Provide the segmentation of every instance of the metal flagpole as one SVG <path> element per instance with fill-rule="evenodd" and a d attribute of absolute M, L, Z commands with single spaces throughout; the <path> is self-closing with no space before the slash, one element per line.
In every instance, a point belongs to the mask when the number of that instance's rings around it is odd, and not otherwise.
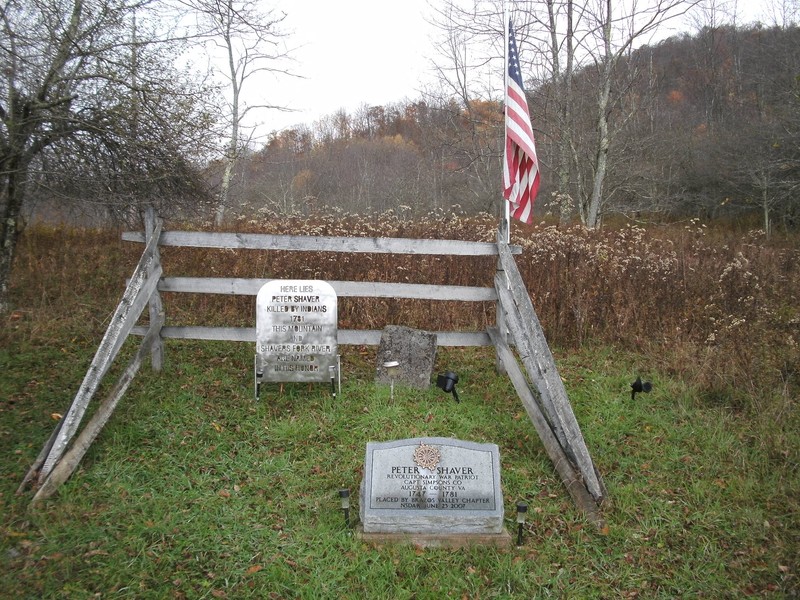
<path fill-rule="evenodd" d="M 508 70 L 509 24 L 509 17 L 507 9 L 507 4 L 504 0 L 503 5 L 503 20 L 504 42 L 504 88 L 503 92 L 504 96 L 504 120 L 503 124 L 504 130 L 503 159 L 503 170 L 507 169 L 506 159 L 508 128 L 506 121 L 507 117 L 508 87 L 509 68 Z M 510 212 L 510 205 L 503 192 L 503 216 L 506 233 L 506 243 L 510 243 L 511 232 L 510 227 L 511 223 Z"/>

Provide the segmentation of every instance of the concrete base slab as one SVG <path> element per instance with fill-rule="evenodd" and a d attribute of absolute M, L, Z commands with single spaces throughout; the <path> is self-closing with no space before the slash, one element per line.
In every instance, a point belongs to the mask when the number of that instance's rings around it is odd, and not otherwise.
<path fill-rule="evenodd" d="M 512 536 L 505 530 L 496 534 L 427 534 L 405 533 L 365 533 L 360 525 L 355 530 L 356 537 L 369 544 L 378 547 L 397 544 L 410 545 L 421 548 L 458 548 L 474 546 L 509 547 L 512 543 Z"/>

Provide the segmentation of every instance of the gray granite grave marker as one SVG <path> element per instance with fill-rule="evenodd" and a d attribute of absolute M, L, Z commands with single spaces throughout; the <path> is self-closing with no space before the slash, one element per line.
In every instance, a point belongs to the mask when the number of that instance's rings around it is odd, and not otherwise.
<path fill-rule="evenodd" d="M 473 535 L 489 537 L 500 535 L 504 541 L 508 535 L 503 526 L 504 509 L 500 480 L 499 446 L 445 438 L 414 438 L 387 442 L 368 442 L 366 451 L 364 475 L 361 488 L 359 512 L 364 534 L 405 534 L 448 537 Z"/>

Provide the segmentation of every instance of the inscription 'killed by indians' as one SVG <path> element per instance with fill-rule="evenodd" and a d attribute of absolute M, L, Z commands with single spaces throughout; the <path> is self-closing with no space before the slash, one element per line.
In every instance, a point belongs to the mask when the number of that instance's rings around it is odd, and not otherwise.
<path fill-rule="evenodd" d="M 256 375 L 264 381 L 328 381 L 338 366 L 337 318 L 337 297 L 332 287 L 326 282 L 314 280 L 275 280 L 265 284 L 258 292 L 256 306 Z"/>

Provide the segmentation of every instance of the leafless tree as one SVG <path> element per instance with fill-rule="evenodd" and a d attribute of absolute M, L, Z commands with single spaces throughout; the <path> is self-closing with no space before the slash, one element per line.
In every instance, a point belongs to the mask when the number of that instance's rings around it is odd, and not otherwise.
<path fill-rule="evenodd" d="M 540 156 L 540 163 L 556 173 L 556 183 L 563 208 L 568 209 L 572 196 L 577 196 L 579 212 L 582 222 L 589 227 L 598 227 L 601 221 L 606 179 L 613 140 L 631 114 L 617 114 L 621 107 L 619 94 L 625 91 L 626 85 L 616 85 L 620 66 L 636 47 L 645 41 L 668 21 L 684 13 L 694 4 L 696 0 L 636 0 L 622 4 L 606 0 L 520 0 L 509 4 L 519 38 L 520 51 L 527 74 L 526 79 L 533 84 L 527 92 L 534 97 L 533 110 L 541 110 L 542 114 L 533 115 L 534 129 L 543 133 L 545 143 L 555 150 L 554 156 Z M 449 0 L 440 13 L 445 19 L 439 23 L 453 40 L 458 32 L 463 32 L 471 42 L 475 42 L 493 35 L 495 50 L 501 36 L 495 24 L 501 22 L 501 3 L 490 0 Z M 595 74 L 593 151 L 586 157 L 583 152 L 587 146 L 575 139 L 576 92 L 573 88 L 576 71 L 592 69 Z M 466 65 L 462 60 L 462 68 L 452 70 L 464 81 Z M 485 50 L 484 56 L 499 58 L 503 52 Z M 545 94 L 537 106 L 535 96 Z M 446 58 L 451 61 L 455 54 L 451 51 Z"/>
<path fill-rule="evenodd" d="M 786 28 L 797 24 L 800 19 L 800 0 L 770 0 L 767 4 L 766 10 L 769 16 L 770 23 L 778 27 Z"/>
<path fill-rule="evenodd" d="M 129 207 L 138 202 L 156 202 L 158 198 L 192 197 L 195 202 L 203 198 L 195 161 L 202 154 L 210 117 L 201 106 L 203 92 L 170 65 L 175 43 L 161 36 L 164 22 L 153 12 L 165 6 L 143 0 L 5 0 L 0 7 L 0 219 L 0 311 L 8 308 L 9 275 L 20 228 L 20 216 L 25 200 L 43 189 L 50 199 L 77 197 L 130 212 Z"/>
<path fill-rule="evenodd" d="M 612 96 L 612 85 L 624 58 L 628 57 L 637 44 L 645 42 L 668 21 L 686 13 L 696 2 L 692 0 L 656 0 L 640 3 L 636 1 L 623 5 L 618 14 L 614 12 L 615 3 L 611 0 L 597 0 L 587 11 L 587 25 L 591 34 L 585 40 L 585 49 L 592 58 L 598 77 L 596 108 L 596 142 L 592 165 L 592 186 L 589 195 L 581 199 L 580 211 L 582 222 L 592 229 L 601 225 L 604 199 L 604 185 L 609 166 L 609 155 L 614 135 L 620 130 L 613 125 L 623 123 L 632 116 L 631 112 L 615 115 L 620 106 L 617 97 Z"/>
<path fill-rule="evenodd" d="M 281 30 L 281 25 L 286 15 L 272 10 L 263 10 L 258 0 L 184 0 L 197 17 L 198 28 L 196 39 L 208 49 L 212 59 L 211 68 L 224 79 L 227 92 L 229 131 L 223 160 L 224 168 L 215 215 L 215 222 L 218 226 L 222 224 L 229 199 L 233 172 L 242 150 L 250 142 L 254 132 L 254 127 L 245 128 L 248 116 L 265 109 L 287 110 L 285 106 L 275 105 L 261 100 L 249 102 L 244 99 L 243 92 L 248 83 L 253 83 L 266 74 L 273 76 L 291 76 L 288 67 L 289 52 L 284 44 L 286 33 Z"/>

